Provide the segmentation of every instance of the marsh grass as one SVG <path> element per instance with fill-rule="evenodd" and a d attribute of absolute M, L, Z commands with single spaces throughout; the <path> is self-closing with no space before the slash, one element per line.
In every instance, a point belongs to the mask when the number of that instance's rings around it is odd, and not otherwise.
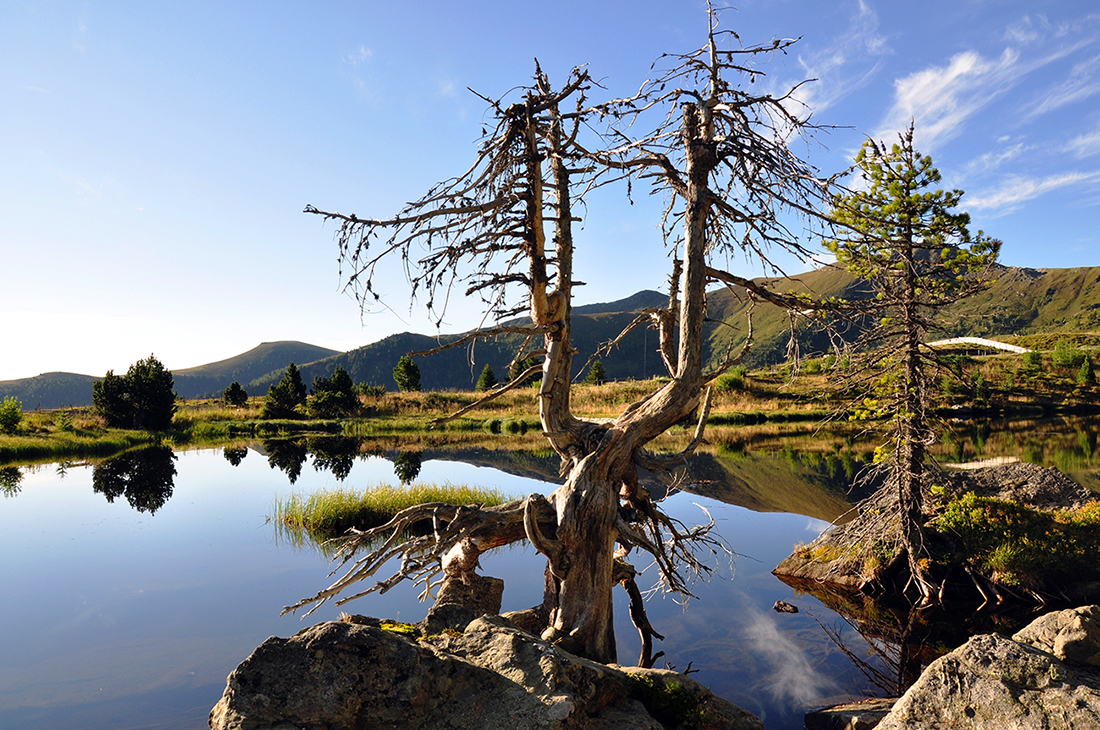
<path fill-rule="evenodd" d="M 154 443 L 158 440 L 155 435 L 142 431 L 113 430 L 106 432 L 77 429 L 69 432 L 37 433 L 22 433 L 0 439 L 0 464 L 20 463 L 25 464 L 66 459 L 111 456 L 135 447 Z"/>
<path fill-rule="evenodd" d="M 343 534 L 351 527 L 367 529 L 385 524 L 402 510 L 421 504 L 435 502 L 460 505 L 477 504 L 488 506 L 501 504 L 511 499 L 499 490 L 447 483 L 438 484 L 417 482 L 405 487 L 395 487 L 384 484 L 375 485 L 361 490 L 345 487 L 305 494 L 292 494 L 277 501 L 271 519 L 277 526 L 281 537 L 298 546 L 310 542 L 318 545 Z"/>

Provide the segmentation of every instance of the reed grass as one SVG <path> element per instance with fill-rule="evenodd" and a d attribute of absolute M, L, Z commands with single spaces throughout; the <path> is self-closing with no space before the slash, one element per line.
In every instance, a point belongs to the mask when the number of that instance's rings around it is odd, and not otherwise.
<path fill-rule="evenodd" d="M 341 535 L 349 528 L 367 529 L 385 524 L 402 510 L 421 504 L 435 502 L 460 505 L 468 504 L 499 505 L 511 499 L 499 490 L 448 483 L 441 484 L 427 483 L 414 483 L 406 487 L 396 487 L 384 484 L 375 485 L 361 490 L 345 487 L 305 494 L 292 494 L 277 501 L 271 519 L 291 532 L 304 530 L 315 541 L 324 540 Z"/>
<path fill-rule="evenodd" d="M 78 430 L 71 432 L 54 432 L 47 435 L 38 433 L 18 434 L 0 439 L 0 464 L 27 463 L 49 460 L 111 456 L 135 447 L 155 443 L 158 436 L 146 432 L 115 430 L 104 432 Z"/>

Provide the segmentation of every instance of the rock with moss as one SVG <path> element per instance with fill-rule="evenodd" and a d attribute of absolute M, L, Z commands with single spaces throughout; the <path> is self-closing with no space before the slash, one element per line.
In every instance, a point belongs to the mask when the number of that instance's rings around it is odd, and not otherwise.
<path fill-rule="evenodd" d="M 1100 511 L 1095 495 L 1057 470 L 1024 462 L 968 471 L 935 473 L 925 485 L 925 533 L 929 574 L 941 580 L 950 575 L 975 575 L 973 584 L 964 581 L 949 588 L 948 597 L 971 597 L 968 592 L 976 585 L 984 598 L 1001 600 L 1012 594 L 1039 598 L 1066 595 L 1082 597 L 1095 593 L 1100 576 L 1100 534 L 1096 529 Z M 895 490 L 881 489 L 853 510 L 850 521 L 828 530 L 808 545 L 800 546 L 773 571 L 784 579 L 805 579 L 872 593 L 899 590 L 908 580 L 898 518 L 898 502 Z"/>
<path fill-rule="evenodd" d="M 670 671 L 609 666 L 578 658 L 524 631 L 500 616 L 485 616 L 473 620 L 460 631 L 452 628 L 430 637 L 383 627 L 380 620 L 356 616 L 310 627 L 289 638 L 269 638 L 230 675 L 224 695 L 209 715 L 213 730 L 278 730 L 301 727 L 340 730 L 358 728 L 403 729 L 522 728 L 594 730 L 693 728 L 700 730 L 762 730 L 758 718 L 718 697 L 688 677 Z"/>

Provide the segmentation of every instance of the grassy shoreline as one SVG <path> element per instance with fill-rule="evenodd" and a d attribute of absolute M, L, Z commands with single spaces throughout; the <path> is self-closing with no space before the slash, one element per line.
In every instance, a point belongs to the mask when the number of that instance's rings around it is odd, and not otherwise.
<path fill-rule="evenodd" d="M 160 442 L 176 446 L 219 446 L 246 439 L 264 439 L 312 434 L 328 434 L 361 437 L 418 437 L 435 434 L 469 434 L 471 438 L 536 435 L 542 430 L 537 417 L 537 389 L 520 387 L 454 421 L 433 427 L 432 421 L 449 415 L 476 401 L 482 394 L 456 391 L 391 393 L 363 397 L 360 416 L 337 420 L 261 420 L 263 397 L 252 397 L 244 407 L 232 407 L 213 399 L 181 401 L 170 431 L 155 433 L 108 428 L 87 408 L 27 412 L 17 433 L 0 435 L 0 465 L 40 462 L 76 458 L 105 458 L 133 448 Z M 952 416 L 1027 417 L 1100 412 L 1100 389 L 1075 385 L 1071 373 L 1048 359 L 1029 367 L 1017 355 L 976 358 L 960 357 L 959 384 L 944 385 L 938 405 L 941 413 Z M 800 371 L 792 376 L 788 366 L 724 375 L 716 383 L 709 423 L 712 433 L 749 426 L 822 423 L 844 405 L 842 397 L 829 391 L 828 358 L 804 360 Z M 580 418 L 614 418 L 627 405 L 651 393 L 667 381 L 656 379 L 648 381 L 618 381 L 599 386 L 575 384 L 571 406 Z M 978 402 L 964 386 L 981 372 L 989 392 Z M 686 423 L 672 429 L 672 436 L 695 425 Z M 833 424 L 843 424 L 845 417 L 833 418 Z"/>

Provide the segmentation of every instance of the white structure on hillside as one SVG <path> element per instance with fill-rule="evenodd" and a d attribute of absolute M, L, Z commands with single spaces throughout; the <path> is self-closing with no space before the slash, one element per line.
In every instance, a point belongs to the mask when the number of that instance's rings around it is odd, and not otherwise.
<path fill-rule="evenodd" d="M 1019 354 L 1025 353 L 1029 349 L 985 338 L 971 337 L 959 337 L 926 343 L 927 346 L 934 348 L 942 346 L 957 345 L 972 345 L 997 349 Z"/>

